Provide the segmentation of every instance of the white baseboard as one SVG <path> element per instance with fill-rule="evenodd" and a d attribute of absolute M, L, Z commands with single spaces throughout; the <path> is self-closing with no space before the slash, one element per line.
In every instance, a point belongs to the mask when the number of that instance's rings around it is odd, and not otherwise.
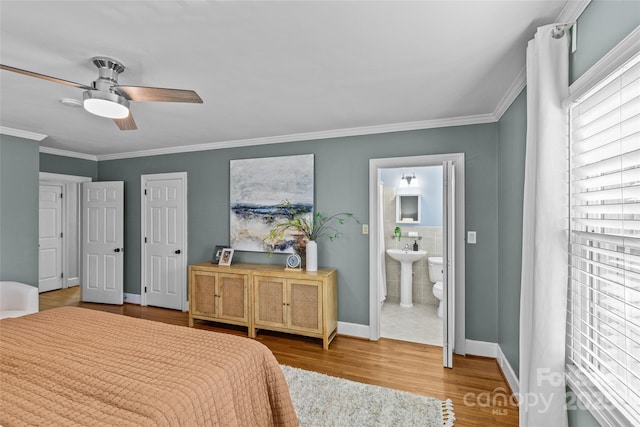
<path fill-rule="evenodd" d="M 497 360 L 499 365 L 513 393 L 517 396 L 519 392 L 519 382 L 518 378 L 516 374 L 502 350 L 498 344 L 497 347 Z"/>
<path fill-rule="evenodd" d="M 478 341 L 466 339 L 466 344 L 465 353 L 468 354 L 487 357 L 496 358 L 497 356 L 497 343 Z"/>
<path fill-rule="evenodd" d="M 124 293 L 124 302 L 127 303 L 135 304 L 140 305 L 141 303 L 141 295 L 137 294 Z"/>
<path fill-rule="evenodd" d="M 355 324 L 354 323 L 342 322 L 339 321 L 337 327 L 337 333 L 341 335 L 346 335 L 361 338 L 369 339 L 369 325 Z"/>

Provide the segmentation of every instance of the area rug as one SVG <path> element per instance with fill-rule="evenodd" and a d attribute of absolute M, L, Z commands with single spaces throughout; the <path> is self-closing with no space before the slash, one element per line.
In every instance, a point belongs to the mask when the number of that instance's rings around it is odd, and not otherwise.
<path fill-rule="evenodd" d="M 455 417 L 451 400 L 443 401 L 437 399 L 377 386 L 360 383 L 287 366 L 281 365 L 286 379 L 289 385 L 292 400 L 302 427 L 342 427 L 351 426 L 368 427 L 381 426 L 400 426 L 449 427 L 454 425 Z"/>

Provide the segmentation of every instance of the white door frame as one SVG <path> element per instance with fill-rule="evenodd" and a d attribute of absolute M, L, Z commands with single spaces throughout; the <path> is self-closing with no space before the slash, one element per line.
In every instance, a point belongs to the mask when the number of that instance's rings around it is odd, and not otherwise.
<path fill-rule="evenodd" d="M 369 246 L 369 258 L 370 304 L 369 339 L 374 340 L 380 339 L 380 305 L 378 275 L 378 267 L 380 260 L 378 252 L 378 227 L 380 227 L 378 215 L 378 190 L 381 169 L 410 167 L 441 166 L 444 161 L 452 161 L 455 165 L 455 180 L 456 184 L 455 201 L 456 208 L 455 229 L 456 246 L 455 261 L 455 334 L 454 353 L 466 355 L 465 314 L 465 214 L 464 163 L 464 153 L 450 153 L 446 154 L 374 159 L 369 159 L 369 219 L 370 223 Z"/>
<path fill-rule="evenodd" d="M 81 249 L 81 205 L 80 207 L 81 184 L 85 182 L 91 182 L 93 178 L 89 177 L 43 172 L 39 172 L 39 178 L 40 184 L 50 185 L 49 184 L 63 185 L 64 189 L 64 194 L 62 206 L 62 216 L 63 250 L 62 254 L 63 260 L 63 270 L 64 276 L 62 286 L 64 288 L 79 285 L 82 274 Z M 68 216 L 73 211 L 78 219 L 75 226 L 76 235 L 76 239 L 71 239 L 70 225 L 68 223 Z M 78 268 L 77 275 L 70 275 L 72 259 L 71 261 L 70 251 L 72 247 L 77 249 L 77 256 L 75 261 Z M 70 188 L 75 185 L 77 197 L 72 198 L 67 195 L 71 194 Z"/>
<path fill-rule="evenodd" d="M 141 265 L 141 306 L 147 306 L 147 295 L 144 291 L 146 280 L 147 265 L 146 264 L 147 254 L 145 242 L 146 220 L 147 201 L 145 195 L 146 186 L 148 181 L 174 179 L 179 179 L 183 181 L 184 186 L 183 197 L 181 201 L 184 211 L 183 231 L 184 241 L 182 252 L 184 255 L 179 269 L 184 272 L 184 277 L 182 291 L 183 298 L 182 303 L 182 311 L 188 311 L 187 278 L 188 241 L 187 226 L 188 221 L 187 200 L 187 194 L 188 190 L 187 183 L 187 172 L 177 172 L 173 173 L 165 173 L 141 175 L 141 188 L 140 192 L 141 202 Z"/>

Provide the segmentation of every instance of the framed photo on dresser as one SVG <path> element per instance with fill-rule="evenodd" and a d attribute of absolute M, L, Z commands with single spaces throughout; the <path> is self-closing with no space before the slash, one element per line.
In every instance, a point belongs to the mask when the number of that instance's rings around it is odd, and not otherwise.
<path fill-rule="evenodd" d="M 226 245 L 216 245 L 214 248 L 211 260 L 212 265 L 213 264 L 219 264 L 223 249 L 229 247 Z"/>
<path fill-rule="evenodd" d="M 234 251 L 234 249 L 228 248 L 223 248 L 221 252 L 220 259 L 218 264 L 222 266 L 230 266 L 233 257 Z"/>

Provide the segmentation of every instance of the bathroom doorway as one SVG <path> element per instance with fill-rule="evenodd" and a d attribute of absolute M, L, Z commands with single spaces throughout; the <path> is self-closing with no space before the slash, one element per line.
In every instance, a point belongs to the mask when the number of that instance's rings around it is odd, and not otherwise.
<path fill-rule="evenodd" d="M 384 231 L 380 235 L 384 242 L 385 250 L 406 250 L 417 254 L 411 266 L 411 283 L 405 288 L 403 280 L 400 261 L 387 254 L 381 267 L 382 271 L 381 299 L 380 336 L 383 337 L 443 347 L 443 311 L 440 305 L 442 297 L 442 256 L 444 248 L 443 239 L 443 165 L 380 169 L 380 220 Z"/>
<path fill-rule="evenodd" d="M 465 354 L 464 302 L 464 154 L 451 154 L 370 160 L 370 339 L 375 340 L 385 337 L 443 346 L 443 366 L 452 367 L 452 353 Z M 414 263 L 403 263 L 408 258 Z"/>

